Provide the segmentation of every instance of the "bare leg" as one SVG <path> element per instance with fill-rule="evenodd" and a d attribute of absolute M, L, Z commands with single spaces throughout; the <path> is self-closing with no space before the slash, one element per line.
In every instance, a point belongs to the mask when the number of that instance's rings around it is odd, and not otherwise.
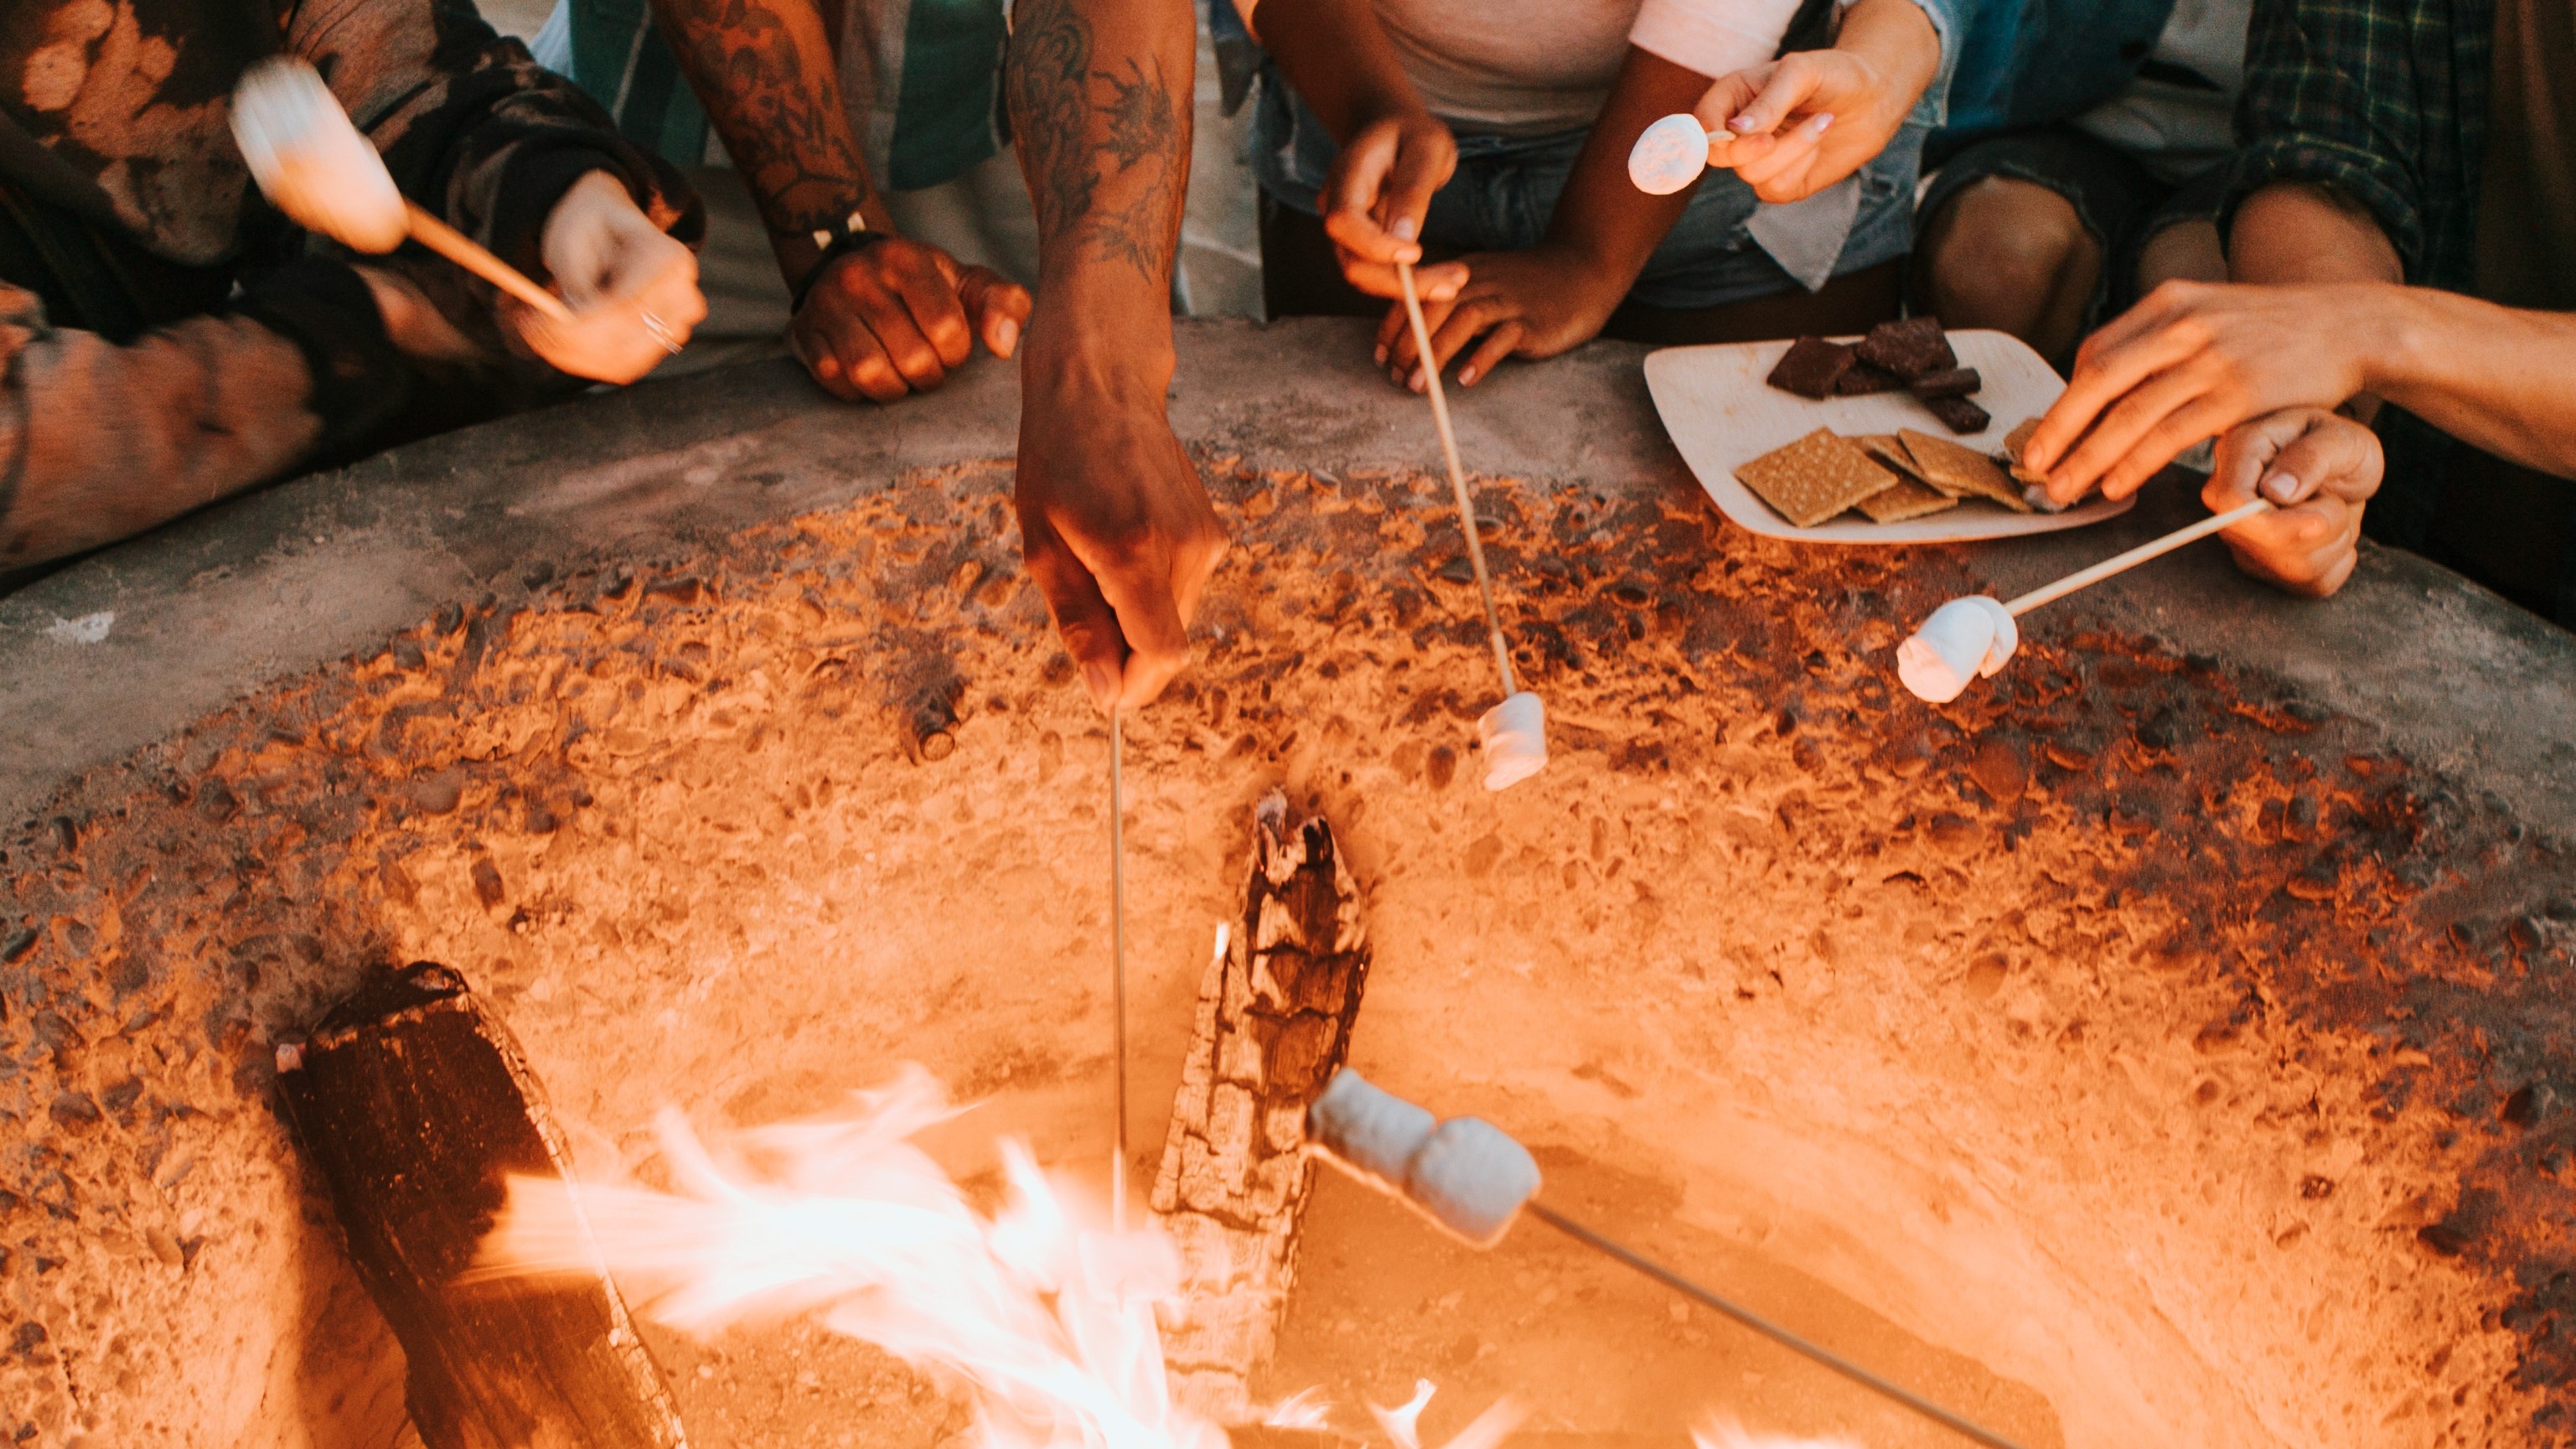
<path fill-rule="evenodd" d="M 1966 188 L 1929 221 L 1916 255 L 1919 291 L 1947 327 L 1991 328 L 2011 333 L 2050 359 L 2068 358 L 2080 337 L 2085 311 L 2100 280 L 2104 253 L 2067 200 L 2046 187 L 2005 177 L 1989 177 Z"/>
<path fill-rule="evenodd" d="M 2136 291 L 2141 298 L 2165 281 L 2222 282 L 2228 280 L 2227 262 L 2215 221 L 2203 219 L 2177 222 L 2154 233 L 2140 250 Z"/>

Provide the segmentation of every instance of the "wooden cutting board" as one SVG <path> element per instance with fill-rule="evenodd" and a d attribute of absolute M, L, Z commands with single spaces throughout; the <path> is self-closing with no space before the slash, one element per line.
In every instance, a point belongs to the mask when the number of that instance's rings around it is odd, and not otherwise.
<path fill-rule="evenodd" d="M 1649 389 L 1669 435 L 1706 492 L 1730 521 L 1757 534 L 1806 542 L 1845 544 L 1911 544 L 2005 538 L 2086 526 L 2126 512 L 2135 498 L 2111 502 L 2096 496 L 2060 514 L 2015 514 L 1991 503 L 1972 502 L 1918 519 L 1881 525 L 1852 512 L 1807 529 L 1795 527 L 1736 479 L 1735 467 L 1822 427 L 1847 435 L 1894 432 L 1907 427 L 1990 453 L 2000 452 L 2005 435 L 2022 420 L 2042 414 L 2064 389 L 2063 379 L 2029 346 L 2001 331 L 1973 330 L 1948 333 L 1961 365 L 1978 369 L 1984 388 L 1972 399 L 1993 418 L 1985 432 L 1956 436 L 1904 392 L 1814 401 L 1768 386 L 1764 379 L 1791 344 L 1787 341 L 1663 348 L 1644 360 Z"/>

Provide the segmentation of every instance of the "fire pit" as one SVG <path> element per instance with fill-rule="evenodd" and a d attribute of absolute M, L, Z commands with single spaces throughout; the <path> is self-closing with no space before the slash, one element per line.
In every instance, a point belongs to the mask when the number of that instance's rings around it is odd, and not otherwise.
<path fill-rule="evenodd" d="M 2126 581 L 2036 633 L 2000 687 L 1930 711 L 1894 689 L 1887 656 L 1912 619 L 1989 567 L 2042 576 L 2105 538 L 2014 556 L 1792 552 L 1719 525 L 1654 433 L 1625 348 L 1503 377 L 1459 402 L 1472 459 L 1514 462 L 1480 494 L 1519 669 L 1548 698 L 1555 762 L 1536 780 L 1488 797 L 1470 747 L 1493 673 L 1419 404 L 1375 389 L 1342 328 L 1189 329 L 1179 416 L 1239 541 L 1208 597 L 1200 666 L 1127 729 L 1137 1177 L 1150 1183 L 1215 926 L 1239 911 L 1253 804 L 1273 783 L 1334 823 L 1375 949 L 1351 1061 L 1411 1099 L 1504 1123 L 1531 1145 L 1568 1208 L 2029 1444 L 2554 1444 L 2571 1432 L 2565 1231 L 2576 1182 L 2567 747 L 2576 648 L 2427 568 L 2376 555 L 2332 614 L 2267 598 L 2207 559 Z M 748 1125 L 828 1108 L 915 1060 L 982 1107 L 931 1144 L 968 1176 L 1008 1131 L 1067 1168 L 1106 1167 L 1109 1095 L 1104 733 L 1047 632 L 1009 521 L 1007 372 L 979 368 L 958 392 L 879 414 L 809 401 L 771 372 L 715 378 L 473 434 L 254 499 L 0 601 L 0 799 L 12 812 L 0 882 L 0 1443 L 390 1445 L 403 1422 L 400 1363 L 271 1104 L 272 1049 L 381 963 L 445 961 L 510 1020 L 587 1176 L 652 1175 L 655 1109 Z M 1327 1178 L 1307 1208 L 1281 1344 L 1254 1388 L 1394 1404 L 1418 1375 L 1441 1383 L 1431 1437 L 1508 1391 L 1540 1431 L 1672 1441 L 1709 1412 L 1886 1447 L 1947 1441 L 1651 1286 L 1527 1232 L 1474 1255 L 1367 1192 Z M 785 1324 L 706 1345 L 651 1335 L 697 1445 L 937 1444 L 965 1424 L 952 1399 L 865 1346 Z M 2428 611 L 2475 689 L 2360 643 L 2399 610 Z M 52 626 L 108 613 L 104 643 Z"/>

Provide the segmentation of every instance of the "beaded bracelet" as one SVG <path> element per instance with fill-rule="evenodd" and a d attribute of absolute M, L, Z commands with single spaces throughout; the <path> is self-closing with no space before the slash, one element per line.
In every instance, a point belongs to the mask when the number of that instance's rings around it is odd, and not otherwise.
<path fill-rule="evenodd" d="M 812 289 L 829 265 L 841 257 L 866 250 L 895 234 L 867 228 L 862 211 L 853 208 L 838 230 L 831 228 L 816 228 L 811 234 L 820 254 L 816 261 L 791 289 L 791 311 L 800 311 Z"/>

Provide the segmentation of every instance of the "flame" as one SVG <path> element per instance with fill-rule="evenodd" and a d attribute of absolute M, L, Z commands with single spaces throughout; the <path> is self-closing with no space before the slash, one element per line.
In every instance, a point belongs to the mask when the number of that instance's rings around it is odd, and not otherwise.
<path fill-rule="evenodd" d="M 1443 1449 L 1496 1449 L 1520 1423 L 1525 1413 L 1509 1398 L 1499 1399 L 1443 1445 Z M 1416 1391 L 1408 1403 L 1392 1409 L 1371 1405 L 1369 1410 L 1385 1434 L 1400 1449 L 1422 1449 L 1419 1436 L 1419 1419 L 1437 1391 L 1430 1380 L 1417 1380 Z"/>
<path fill-rule="evenodd" d="M 908 1138 L 955 1113 L 927 1072 L 911 1066 L 886 1088 L 862 1094 L 849 1116 L 747 1130 L 711 1148 L 671 1111 L 656 1124 L 677 1190 L 669 1193 L 514 1177 L 502 1218 L 483 1246 L 477 1278 L 609 1272 L 647 1317 L 702 1338 L 744 1321 L 810 1314 L 831 1330 L 876 1344 L 913 1366 L 972 1386 L 980 1443 L 995 1449 L 1226 1449 L 1223 1432 L 1172 1404 L 1152 1305 L 1178 1291 L 1179 1256 L 1160 1230 L 1114 1234 L 1077 1227 L 1023 1145 L 1002 1142 L 1006 1202 L 991 1218 L 977 1213 L 946 1174 Z"/>

